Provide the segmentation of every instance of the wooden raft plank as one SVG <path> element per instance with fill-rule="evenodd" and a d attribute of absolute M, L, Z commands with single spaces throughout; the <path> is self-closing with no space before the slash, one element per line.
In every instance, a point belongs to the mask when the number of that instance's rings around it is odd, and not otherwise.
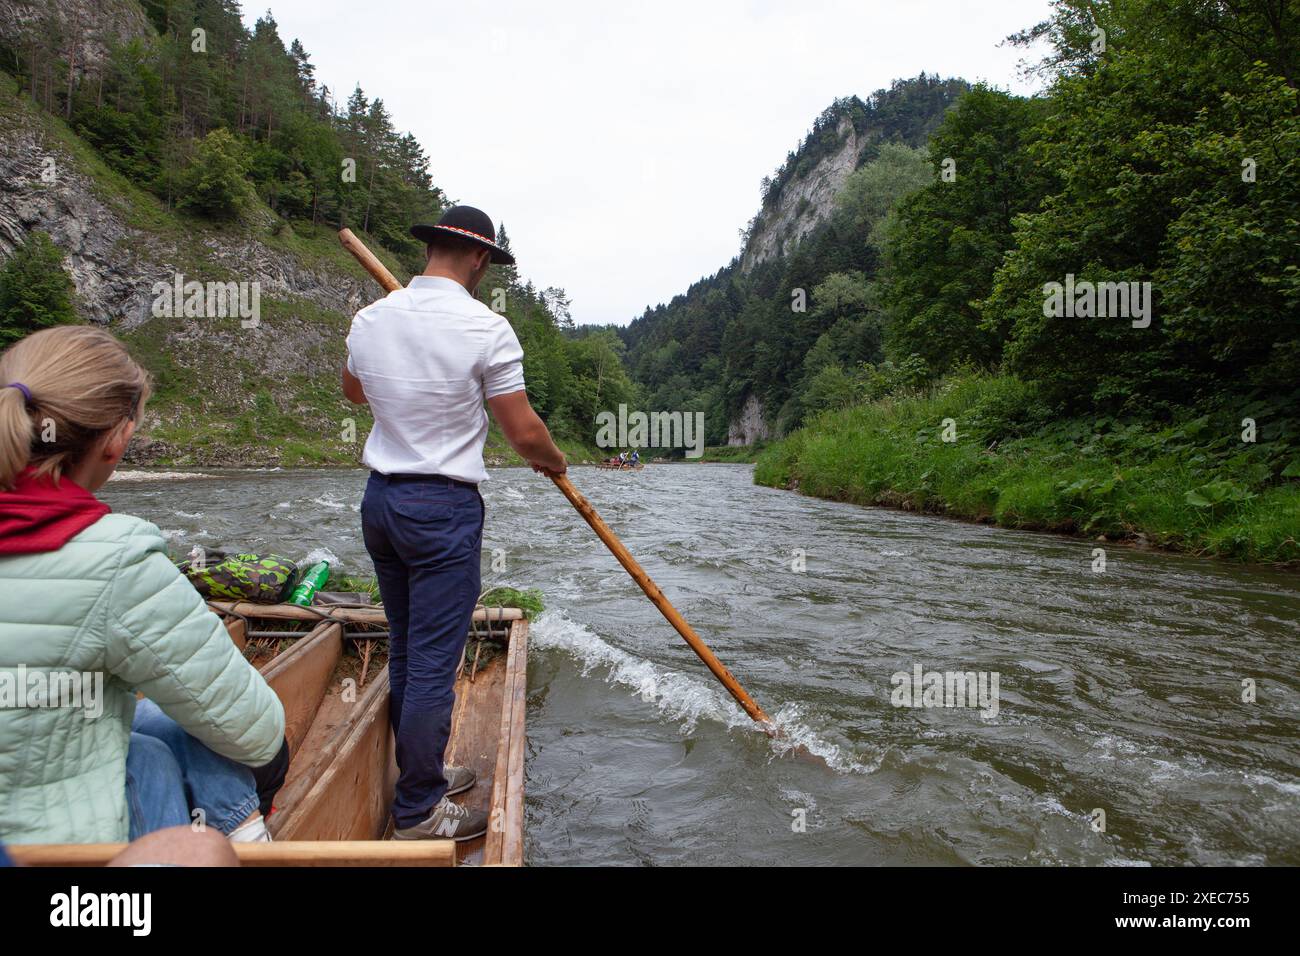
<path fill-rule="evenodd" d="M 246 623 L 243 619 L 232 617 L 228 617 L 223 621 L 232 640 L 241 652 L 245 649 L 247 642 L 247 628 Z"/>
<path fill-rule="evenodd" d="M 512 624 L 511 639 L 508 646 L 502 699 L 495 712 L 498 721 L 496 757 L 492 780 L 492 790 L 489 805 L 489 827 L 484 850 L 484 865 L 497 865 L 501 864 L 504 823 L 504 801 L 505 783 L 508 773 L 508 754 L 510 737 L 514 678 L 517 653 L 514 639 L 516 635 Z"/>
<path fill-rule="evenodd" d="M 349 703 L 343 700 L 341 692 L 328 692 L 323 699 L 312 724 L 296 757 L 291 761 L 284 785 L 274 799 L 273 811 L 266 824 L 273 837 L 278 839 L 282 829 L 333 758 L 347 734 L 349 719 L 357 715 L 356 702 Z"/>
<path fill-rule="evenodd" d="M 469 680 L 469 667 L 465 670 L 455 689 L 457 698 L 453 718 L 452 736 L 447 751 L 447 762 L 469 768 L 475 772 L 477 779 L 472 789 L 451 798 L 455 803 L 473 810 L 488 812 L 494 771 L 498 753 L 500 701 L 503 695 L 506 671 L 505 654 L 500 654 L 478 669 L 472 684 Z M 458 857 L 462 862 L 481 863 L 484 838 L 458 843 Z"/>
<path fill-rule="evenodd" d="M 297 754 L 314 720 L 342 654 L 342 627 L 338 624 L 322 623 L 286 652 L 276 657 L 261 669 L 262 676 L 284 705 L 286 730 L 291 756 Z"/>
<path fill-rule="evenodd" d="M 508 751 L 508 765 L 505 794 L 502 855 L 501 860 L 502 865 L 523 866 L 524 794 L 524 769 L 526 750 L 527 644 L 529 625 L 527 619 L 520 619 L 512 628 L 511 649 L 514 654 L 513 666 L 514 680 L 511 700 L 511 726 Z"/>
<path fill-rule="evenodd" d="M 298 841 L 283 843 L 231 844 L 243 866 L 449 866 L 454 865 L 454 845 L 450 840 L 427 841 Z M 28 866 L 88 867 L 105 865 L 126 847 L 125 843 L 94 844 L 9 845 L 5 849 L 17 863 Z"/>
<path fill-rule="evenodd" d="M 212 608 L 257 619 L 273 620 L 320 621 L 325 619 L 314 610 L 290 604 L 259 604 L 248 602 L 208 601 Z M 387 619 L 382 606 L 374 608 L 341 608 L 322 604 L 317 610 L 327 613 L 338 622 L 375 625 L 387 625 Z M 522 610 L 515 608 L 491 608 L 477 607 L 472 617 L 477 623 L 521 620 L 524 615 Z"/>
<path fill-rule="evenodd" d="M 382 836 L 388 819 L 396 776 L 392 736 L 388 716 L 389 693 L 388 672 L 385 667 L 356 704 L 358 715 L 351 721 L 334 757 L 308 792 L 281 826 L 277 838 L 281 840 L 374 840 Z"/>
<path fill-rule="evenodd" d="M 489 812 L 489 829 L 484 854 L 484 865 L 522 865 L 522 765 L 524 752 L 528 621 L 520 620 L 512 625 L 504 688 L 499 710 L 498 747 Z"/>

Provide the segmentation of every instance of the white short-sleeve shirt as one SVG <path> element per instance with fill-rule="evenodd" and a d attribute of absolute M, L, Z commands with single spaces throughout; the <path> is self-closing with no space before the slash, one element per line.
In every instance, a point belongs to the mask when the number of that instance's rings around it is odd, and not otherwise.
<path fill-rule="evenodd" d="M 347 369 L 360 380 L 374 417 L 374 426 L 364 446 L 363 464 L 384 474 L 435 474 L 475 483 L 487 478 L 482 456 L 489 424 L 483 402 L 488 398 L 523 390 L 522 349 L 508 320 L 471 296 L 457 281 L 441 277 L 415 276 L 408 285 L 356 313 L 347 340 Z"/>

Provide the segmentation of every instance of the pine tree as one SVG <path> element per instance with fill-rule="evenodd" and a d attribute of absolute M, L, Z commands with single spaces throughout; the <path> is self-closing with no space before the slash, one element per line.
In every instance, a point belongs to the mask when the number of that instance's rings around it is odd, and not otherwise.
<path fill-rule="evenodd" d="M 64 255 L 45 232 L 33 232 L 0 269 L 0 347 L 5 347 L 31 333 L 54 325 L 77 322 L 78 318 L 73 302 L 75 293 L 72 281 L 63 264 Z"/>

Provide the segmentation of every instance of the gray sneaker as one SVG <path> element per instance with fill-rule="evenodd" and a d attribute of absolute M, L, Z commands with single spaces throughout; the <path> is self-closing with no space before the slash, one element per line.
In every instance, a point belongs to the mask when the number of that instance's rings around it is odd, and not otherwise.
<path fill-rule="evenodd" d="M 462 808 L 445 797 L 434 808 L 433 812 L 427 819 L 412 827 L 394 829 L 393 840 L 449 839 L 459 842 L 476 838 L 487 832 L 488 813 Z"/>
<path fill-rule="evenodd" d="M 448 787 L 446 793 L 448 797 L 471 789 L 477 780 L 474 772 L 468 768 L 444 765 L 444 776 L 447 781 Z"/>

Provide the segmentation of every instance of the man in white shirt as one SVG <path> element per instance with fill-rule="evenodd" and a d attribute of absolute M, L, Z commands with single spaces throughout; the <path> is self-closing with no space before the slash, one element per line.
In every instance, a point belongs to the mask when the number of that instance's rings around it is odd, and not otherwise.
<path fill-rule="evenodd" d="M 484 511 L 477 484 L 487 478 L 482 455 L 488 427 L 485 401 L 511 444 L 539 473 L 564 473 L 567 462 L 527 399 L 522 370 L 523 351 L 509 322 L 473 297 L 491 263 L 513 264 L 513 256 L 497 245 L 491 218 L 470 206 L 449 209 L 435 225 L 415 225 L 410 233 L 427 244 L 425 273 L 355 315 L 347 341 L 349 355 L 343 373 L 343 392 L 350 401 L 370 404 L 375 422 L 364 448 L 363 461 L 371 470 L 361 509 L 364 540 L 374 564 L 390 630 L 391 715 L 399 772 L 393 808 L 396 839 L 471 839 L 486 832 L 487 815 L 457 806 L 447 798 L 475 785 L 473 771 L 444 764 L 455 696 L 453 686 L 480 589 L 480 556 Z"/>

